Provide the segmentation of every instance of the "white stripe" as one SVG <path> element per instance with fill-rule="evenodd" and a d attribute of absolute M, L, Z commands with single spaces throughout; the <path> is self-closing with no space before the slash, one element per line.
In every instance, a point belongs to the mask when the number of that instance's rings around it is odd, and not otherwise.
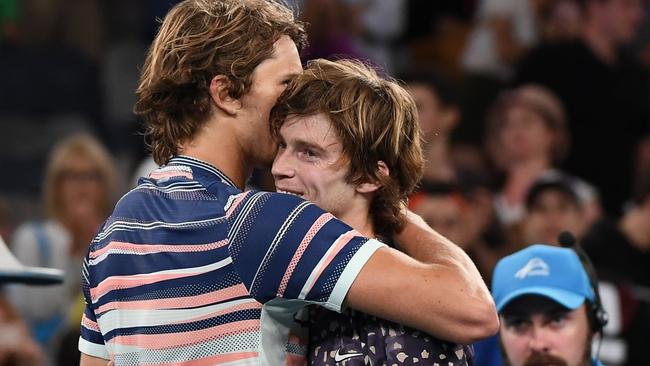
<path fill-rule="evenodd" d="M 220 366 L 258 366 L 260 361 L 259 362 L 259 358 L 250 358 L 252 359 L 239 360 L 221 364 Z M 258 351 L 257 349 L 251 351 L 254 351 L 252 352 Z"/>
<path fill-rule="evenodd" d="M 100 263 L 106 259 L 110 255 L 124 255 L 143 256 L 153 254 L 159 254 L 163 252 L 139 252 L 134 250 L 122 249 L 118 249 L 114 248 L 108 250 L 98 257 L 93 259 L 89 259 L 89 263 L 92 265 L 96 265 Z M 177 253 L 180 254 L 188 254 L 186 253 Z M 175 253 L 177 252 L 172 252 Z"/>
<path fill-rule="evenodd" d="M 233 203 L 237 199 L 241 196 L 246 194 L 245 192 L 243 193 L 238 194 L 234 195 L 230 195 L 224 207 L 224 211 L 228 211 Z"/>
<path fill-rule="evenodd" d="M 218 262 L 203 266 L 168 270 L 148 273 L 143 273 L 126 277 L 122 276 L 122 281 L 126 282 L 133 281 L 141 281 L 153 276 L 169 274 L 191 274 L 198 275 L 222 268 L 232 263 L 232 258 L 229 257 Z M 110 276 L 100 282 L 95 288 L 100 287 L 102 283 L 111 280 L 114 276 Z M 99 294 L 96 299 L 92 299 L 94 304 L 98 302 L 106 293 Z"/>
<path fill-rule="evenodd" d="M 385 244 L 375 239 L 370 239 L 356 252 L 339 277 L 324 307 L 332 311 L 341 312 L 342 305 L 349 289 L 363 267 L 374 253 L 380 248 L 386 246 Z"/>
<path fill-rule="evenodd" d="M 258 353 L 257 345 L 259 337 L 258 332 L 246 332 L 203 342 L 200 344 L 193 344 L 170 348 L 163 348 L 149 349 L 141 347 L 115 344 L 113 348 L 115 352 L 117 364 L 121 361 L 137 358 L 138 364 L 160 364 L 160 360 L 164 360 L 168 362 L 176 361 L 181 363 L 219 355 L 237 352 L 245 352 Z M 257 356 L 247 360 L 239 360 L 221 364 L 218 365 L 230 365 L 234 366 L 253 365 L 259 365 L 259 360 Z M 237 345 L 236 348 L 231 345 Z"/>
<path fill-rule="evenodd" d="M 125 221 L 114 221 L 95 237 L 94 242 L 98 242 L 106 238 L 114 231 L 152 230 L 163 227 L 164 228 L 181 228 L 205 224 L 211 225 L 223 220 L 226 216 L 221 216 L 219 217 L 201 220 L 173 223 L 169 222 L 155 221 L 144 223 Z"/>
<path fill-rule="evenodd" d="M 80 337 L 79 340 L 78 347 L 81 352 L 88 355 L 108 360 L 109 356 L 106 346 L 92 343 Z"/>
<path fill-rule="evenodd" d="M 202 186 L 197 184 L 189 186 L 173 187 L 161 187 L 148 183 L 146 184 L 142 184 L 137 188 L 144 189 L 158 191 L 166 193 L 179 192 L 188 192 L 203 191 L 207 190 Z"/>
<path fill-rule="evenodd" d="M 251 210 L 255 207 L 257 203 L 265 193 L 259 192 L 254 194 L 251 198 L 246 201 L 245 205 L 242 209 L 240 215 L 238 215 L 233 223 L 227 237 L 231 238 L 231 242 L 235 241 L 234 239 L 237 235 L 241 226 Z"/>
<path fill-rule="evenodd" d="M 165 325 L 186 322 L 218 312 L 234 306 L 250 303 L 256 303 L 255 299 L 245 298 L 198 308 L 186 309 L 165 309 L 161 310 L 151 309 L 112 309 L 102 314 L 98 321 L 99 326 L 103 333 L 107 333 L 117 329 L 121 329 L 133 327 L 141 327 Z"/>
<path fill-rule="evenodd" d="M 334 243 L 330 246 L 325 254 L 321 258 L 318 264 L 315 266 L 306 282 L 303 287 L 299 295 L 299 299 L 305 299 L 308 293 L 313 286 L 317 279 L 318 272 L 322 272 L 321 269 L 329 255 L 333 252 L 339 243 L 339 242 L 343 240 L 345 236 L 354 231 L 355 230 L 351 230 L 339 236 Z"/>

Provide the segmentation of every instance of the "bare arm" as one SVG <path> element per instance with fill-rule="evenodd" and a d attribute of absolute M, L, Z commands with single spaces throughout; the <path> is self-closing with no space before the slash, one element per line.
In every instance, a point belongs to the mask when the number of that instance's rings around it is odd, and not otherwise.
<path fill-rule="evenodd" d="M 81 352 L 80 366 L 108 366 L 110 361 L 102 358 L 99 358 L 82 353 Z"/>
<path fill-rule="evenodd" d="M 468 344 L 497 333 L 499 323 L 493 300 L 476 267 L 463 250 L 433 230 L 418 216 L 409 212 L 407 216 L 407 225 L 397 238 L 401 248 L 407 255 L 397 250 L 386 248 L 379 249 L 370 259 L 361 271 L 350 289 L 346 298 L 347 304 L 353 308 L 384 318 L 417 328 L 441 339 L 464 344 Z"/>

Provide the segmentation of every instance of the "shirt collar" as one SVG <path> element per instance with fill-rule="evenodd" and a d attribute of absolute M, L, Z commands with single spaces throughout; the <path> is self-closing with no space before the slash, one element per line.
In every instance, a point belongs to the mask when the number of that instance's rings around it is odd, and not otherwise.
<path fill-rule="evenodd" d="M 180 156 L 175 156 L 169 161 L 168 165 L 184 165 L 201 169 L 209 173 L 216 175 L 222 182 L 231 186 L 237 189 L 237 187 L 233 181 L 221 171 L 219 169 L 208 163 L 193 157 L 182 155 L 178 155 Z"/>

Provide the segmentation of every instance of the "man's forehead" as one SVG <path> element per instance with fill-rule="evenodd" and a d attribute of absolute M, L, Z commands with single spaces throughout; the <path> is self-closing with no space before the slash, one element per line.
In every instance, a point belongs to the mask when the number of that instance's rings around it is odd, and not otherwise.
<path fill-rule="evenodd" d="M 536 295 L 525 295 L 515 299 L 504 307 L 501 313 L 504 317 L 515 316 L 528 316 L 536 314 L 543 314 L 565 312 L 570 312 L 574 310 L 568 308 L 548 297 Z"/>
<path fill-rule="evenodd" d="M 300 57 L 295 44 L 293 40 L 287 36 L 282 36 L 274 43 L 273 52 L 270 57 L 258 64 L 253 71 L 253 79 L 263 77 L 267 78 L 271 76 L 273 77 L 282 79 L 299 75 L 303 71 Z"/>
<path fill-rule="evenodd" d="M 341 144 L 341 140 L 329 117 L 323 113 L 316 113 L 318 114 L 306 115 L 289 115 L 282 126 L 280 133 L 284 136 L 287 129 L 298 129 L 302 132 L 299 139 L 304 142 L 310 142 L 323 147 L 327 147 L 336 144 Z"/>

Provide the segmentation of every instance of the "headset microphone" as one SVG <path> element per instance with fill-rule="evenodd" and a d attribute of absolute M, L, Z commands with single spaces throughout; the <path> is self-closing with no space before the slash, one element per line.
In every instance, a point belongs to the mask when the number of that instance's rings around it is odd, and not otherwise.
<path fill-rule="evenodd" d="M 594 301 L 590 308 L 592 323 L 594 332 L 601 332 L 602 330 L 608 322 L 609 318 L 607 313 L 603 307 L 599 292 L 597 275 L 594 266 L 584 250 L 577 244 L 577 241 L 574 235 L 568 231 L 563 231 L 558 236 L 558 241 L 561 246 L 574 250 L 580 259 L 587 274 L 594 294 Z"/>
<path fill-rule="evenodd" d="M 573 249 L 573 248 L 576 244 L 576 238 L 568 231 L 562 231 L 558 236 L 558 241 L 561 246 L 564 247 Z"/>

